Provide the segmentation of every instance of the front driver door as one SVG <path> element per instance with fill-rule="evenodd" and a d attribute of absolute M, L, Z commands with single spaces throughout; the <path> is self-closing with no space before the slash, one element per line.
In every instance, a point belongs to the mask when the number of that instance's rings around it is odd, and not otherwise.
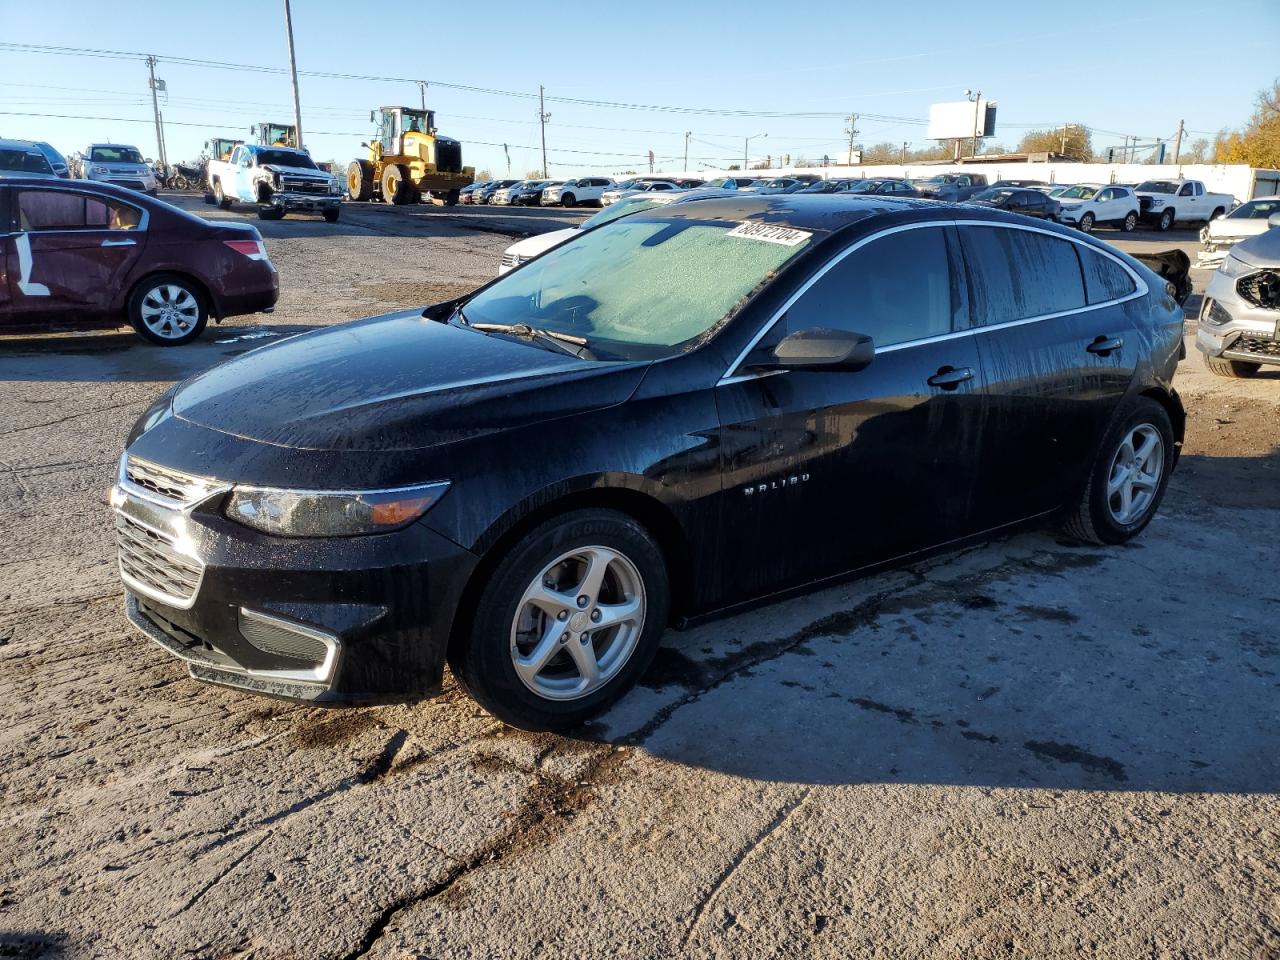
<path fill-rule="evenodd" d="M 14 191 L 17 229 L 10 239 L 8 261 L 14 318 L 23 323 L 60 320 L 103 319 L 112 309 L 122 284 L 140 255 L 146 236 L 146 218 L 143 209 L 107 196 L 71 188 L 21 187 Z"/>
<path fill-rule="evenodd" d="M 876 341 L 876 357 L 860 372 L 791 371 L 759 374 L 740 364 L 717 387 L 726 507 L 723 543 L 725 556 L 757 558 L 755 563 L 736 563 L 743 582 L 736 585 L 739 598 L 820 578 L 950 540 L 967 532 L 983 426 L 982 374 L 976 347 L 965 331 L 967 313 L 952 228 L 935 223 L 894 229 L 839 253 L 762 335 L 756 349 L 774 344 L 789 332 L 820 326 L 865 333 Z"/>

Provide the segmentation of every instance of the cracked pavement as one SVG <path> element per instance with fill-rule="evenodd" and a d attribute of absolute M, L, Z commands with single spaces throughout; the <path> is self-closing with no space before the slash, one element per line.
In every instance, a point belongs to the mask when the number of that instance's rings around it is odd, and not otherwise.
<path fill-rule="evenodd" d="M 1212 379 L 1192 350 L 1177 382 L 1191 414 L 1186 452 L 1157 520 L 1125 548 L 1074 547 L 1044 529 L 1027 531 L 668 635 L 644 683 L 598 721 L 569 737 L 511 731 L 487 716 L 447 680 L 444 695 L 421 704 L 326 712 L 201 685 L 124 621 L 104 494 L 131 421 L 169 382 L 279 334 L 468 288 L 491 276 L 507 237 L 379 208 L 349 211 L 338 226 L 291 220 L 265 225 L 283 283 L 278 313 L 216 326 L 192 349 L 156 350 L 123 333 L 0 338 L 4 486 L 0 519 L 0 956 L 195 958 L 712 957 L 1269 957 L 1280 955 L 1280 640 L 1280 370 L 1249 382 Z"/>

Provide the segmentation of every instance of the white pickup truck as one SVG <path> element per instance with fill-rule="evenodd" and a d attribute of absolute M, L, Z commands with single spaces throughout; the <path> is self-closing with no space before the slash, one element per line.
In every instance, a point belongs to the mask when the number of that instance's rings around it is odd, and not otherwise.
<path fill-rule="evenodd" d="M 289 211 L 319 212 L 330 223 L 339 219 L 343 185 L 335 176 L 318 168 L 306 152 L 297 148 L 240 144 L 235 146 L 227 160 L 212 159 L 208 162 L 206 202 L 229 208 L 236 201 L 257 204 L 259 218 L 266 220 L 280 219 Z"/>
<path fill-rule="evenodd" d="M 1159 231 L 1167 231 L 1178 221 L 1186 222 L 1197 221 L 1208 222 L 1230 210 L 1235 202 L 1232 195 L 1209 193 L 1201 181 L 1178 179 L 1174 180 L 1150 180 L 1139 184 L 1136 190 L 1141 209 L 1141 220 L 1146 223 L 1154 223 Z"/>

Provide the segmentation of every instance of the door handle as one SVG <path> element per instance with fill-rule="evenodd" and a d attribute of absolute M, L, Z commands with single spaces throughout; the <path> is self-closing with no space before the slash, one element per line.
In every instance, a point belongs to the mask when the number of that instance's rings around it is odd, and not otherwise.
<path fill-rule="evenodd" d="M 110 247 L 136 246 L 136 241 L 132 239 L 123 239 L 119 240 L 105 239 L 101 242 L 101 247 L 105 248 Z"/>
<path fill-rule="evenodd" d="M 967 367 L 956 368 L 949 366 L 943 366 L 932 376 L 927 380 L 928 385 L 948 390 L 954 390 L 963 382 L 973 379 L 974 375 L 972 369 Z"/>
<path fill-rule="evenodd" d="M 1118 337 L 1114 338 L 1103 335 L 1099 335 L 1086 347 L 1087 351 L 1094 354 L 1105 357 L 1114 351 L 1121 349 L 1123 345 L 1123 339 Z"/>

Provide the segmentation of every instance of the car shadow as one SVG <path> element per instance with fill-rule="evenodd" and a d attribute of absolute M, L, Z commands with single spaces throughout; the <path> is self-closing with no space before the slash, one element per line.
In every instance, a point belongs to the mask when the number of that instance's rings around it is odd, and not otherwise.
<path fill-rule="evenodd" d="M 210 325 L 198 340 L 183 346 L 165 347 L 148 344 L 128 328 L 80 333 L 11 334 L 0 336 L 0 381 L 31 382 L 178 381 L 254 348 L 320 327 L 312 324 L 256 324 Z"/>
<path fill-rule="evenodd" d="M 65 936 L 31 931 L 12 931 L 0 929 L 0 957 L 15 958 L 22 960 L 56 960 L 67 956 Z"/>
<path fill-rule="evenodd" d="M 1221 485 L 1222 478 L 1245 467 L 1261 485 L 1264 470 L 1280 471 L 1280 449 L 1267 458 L 1185 458 L 1186 472 L 1144 535 L 1121 547 L 1079 546 L 1048 532 L 1029 531 L 678 632 L 670 630 L 640 687 L 580 734 L 588 739 L 630 744 L 670 761 L 759 780 L 813 784 L 923 783 L 978 787 L 1188 792 L 1280 793 L 1280 725 L 1277 721 L 1280 645 L 1274 626 L 1280 611 L 1274 545 L 1280 533 L 1280 513 L 1255 511 L 1256 539 L 1244 543 L 1237 527 L 1185 520 L 1239 510 L 1243 487 L 1210 506 L 1190 486 Z M 1280 510 L 1280 494 L 1255 505 Z"/>

